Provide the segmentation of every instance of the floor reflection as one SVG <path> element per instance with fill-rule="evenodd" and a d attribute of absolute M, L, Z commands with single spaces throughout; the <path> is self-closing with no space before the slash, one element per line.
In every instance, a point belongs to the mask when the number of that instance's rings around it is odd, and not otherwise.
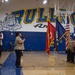
<path fill-rule="evenodd" d="M 22 69 L 20 68 L 16 68 L 15 65 L 15 61 L 16 59 L 14 51 L 13 53 L 12 51 L 2 66 L 1 70 L 0 71 L 0 75 L 75 75 L 75 64 L 66 62 L 66 54 L 54 54 L 52 51 L 51 54 L 49 57 L 46 52 L 24 52 L 22 59 L 22 62 L 21 63 L 23 67 Z"/>

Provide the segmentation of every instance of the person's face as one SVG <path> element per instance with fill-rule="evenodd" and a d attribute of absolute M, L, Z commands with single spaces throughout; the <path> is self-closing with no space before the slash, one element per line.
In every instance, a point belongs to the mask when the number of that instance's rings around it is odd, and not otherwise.
<path fill-rule="evenodd" d="M 20 38 L 22 36 L 20 32 L 19 34 Z"/>

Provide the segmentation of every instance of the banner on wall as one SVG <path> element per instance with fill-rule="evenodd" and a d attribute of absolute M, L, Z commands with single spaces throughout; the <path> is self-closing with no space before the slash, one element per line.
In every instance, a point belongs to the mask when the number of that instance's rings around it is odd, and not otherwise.
<path fill-rule="evenodd" d="M 3 20 L 0 19 L 0 30 L 7 31 L 5 30 L 10 31 L 22 31 L 37 32 L 46 32 L 47 28 L 47 23 L 48 17 L 44 14 L 45 12 L 45 8 L 40 8 L 36 9 L 31 9 L 21 10 L 15 11 L 10 14 L 6 14 L 6 16 L 4 15 L 5 16 Z M 70 16 L 70 18 L 68 14 L 67 19 L 67 24 L 70 24 L 70 32 L 73 33 L 74 31 L 75 20 L 74 15 L 75 17 L 75 12 L 73 12 Z M 55 24 L 56 16 L 54 14 L 54 8 L 50 8 L 50 13 L 49 11 L 50 17 L 51 18 L 49 18 L 51 23 L 55 26 L 57 25 Z M 60 24 L 61 22 L 64 28 L 66 27 L 66 26 L 65 22 L 64 24 L 65 20 L 65 16 L 64 14 L 64 18 L 60 15 L 59 14 L 58 19 L 60 22 Z"/>

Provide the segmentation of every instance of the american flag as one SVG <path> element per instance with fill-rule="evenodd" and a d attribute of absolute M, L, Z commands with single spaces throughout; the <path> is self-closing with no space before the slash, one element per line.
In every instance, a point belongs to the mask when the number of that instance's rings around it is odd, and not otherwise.
<path fill-rule="evenodd" d="M 67 24 L 66 27 L 66 31 L 69 31 L 70 33 L 70 25 Z"/>
<path fill-rule="evenodd" d="M 70 35 L 70 29 L 69 25 L 66 25 L 66 33 L 67 31 L 66 36 L 66 49 L 67 51 L 69 45 L 69 41 L 70 37 L 69 39 Z"/>
<path fill-rule="evenodd" d="M 67 50 L 69 45 L 69 41 L 73 40 L 72 39 L 70 35 L 70 25 L 66 25 L 66 33 L 67 31 L 66 36 L 66 50 Z"/>

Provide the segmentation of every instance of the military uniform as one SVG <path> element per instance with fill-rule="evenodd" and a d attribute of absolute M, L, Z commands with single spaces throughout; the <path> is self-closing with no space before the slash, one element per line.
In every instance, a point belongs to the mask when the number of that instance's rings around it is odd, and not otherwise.
<path fill-rule="evenodd" d="M 21 59 L 22 54 L 23 55 L 22 51 L 25 50 L 24 45 L 24 44 L 23 40 L 19 37 L 17 35 L 15 42 L 15 46 L 16 58 L 16 65 L 15 63 L 16 67 L 20 67 L 21 65 L 20 61 Z"/>
<path fill-rule="evenodd" d="M 70 40 L 67 52 L 67 62 L 69 62 L 74 63 L 74 43 L 75 42 L 71 41 Z"/>
<path fill-rule="evenodd" d="M 74 64 L 75 62 L 75 40 L 74 42 Z"/>
<path fill-rule="evenodd" d="M 0 58 L 1 56 L 2 52 L 2 48 L 3 42 L 2 44 L 3 37 L 3 33 L 0 32 Z"/>

